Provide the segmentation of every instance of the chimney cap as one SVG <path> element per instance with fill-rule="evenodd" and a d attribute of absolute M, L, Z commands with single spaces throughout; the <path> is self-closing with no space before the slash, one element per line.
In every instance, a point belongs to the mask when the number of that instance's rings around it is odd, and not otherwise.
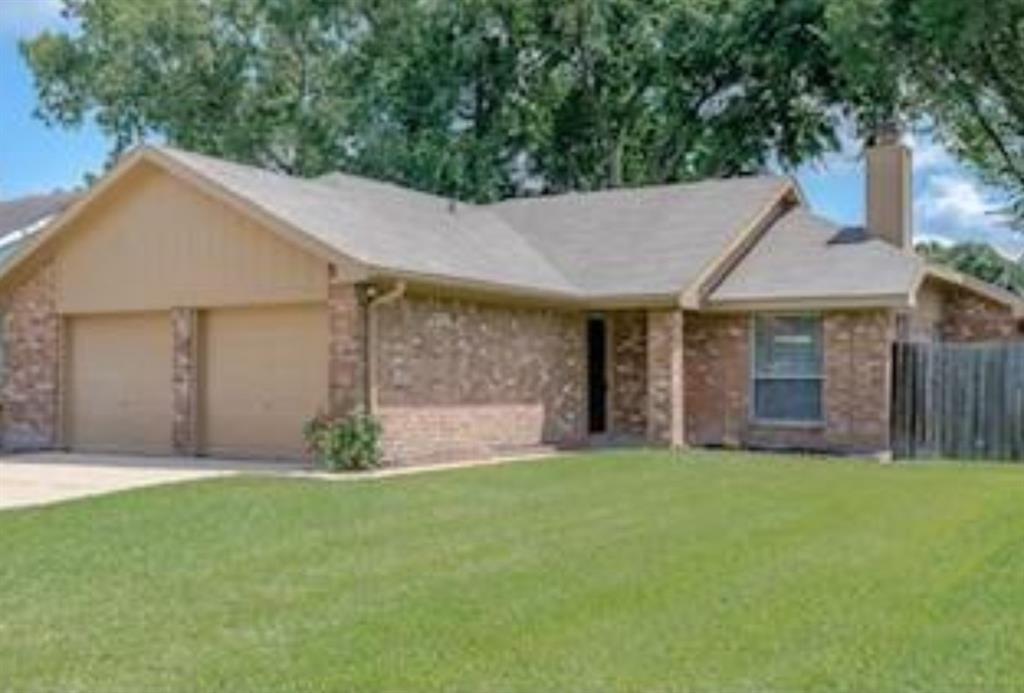
<path fill-rule="evenodd" d="M 890 119 L 877 124 L 874 128 L 869 139 L 869 146 L 886 146 L 900 144 L 903 130 L 899 123 L 896 119 Z"/>

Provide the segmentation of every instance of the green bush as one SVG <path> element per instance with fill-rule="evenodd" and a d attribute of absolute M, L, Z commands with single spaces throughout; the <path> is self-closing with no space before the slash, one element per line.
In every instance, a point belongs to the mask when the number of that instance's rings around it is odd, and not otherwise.
<path fill-rule="evenodd" d="M 331 417 L 319 415 L 307 423 L 304 430 L 305 439 L 310 452 L 318 462 L 330 471 L 350 471 L 371 469 L 381 465 L 381 450 L 380 446 L 381 426 L 372 415 L 359 411 L 345 417 Z"/>

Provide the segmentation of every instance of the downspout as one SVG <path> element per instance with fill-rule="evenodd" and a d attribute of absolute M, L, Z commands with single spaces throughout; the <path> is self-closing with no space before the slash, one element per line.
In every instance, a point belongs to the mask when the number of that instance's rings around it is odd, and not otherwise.
<path fill-rule="evenodd" d="M 383 294 L 377 295 L 375 286 L 368 286 L 366 293 L 366 309 L 364 313 L 364 331 L 365 339 L 364 343 L 366 368 L 364 374 L 364 408 L 367 414 L 374 416 L 378 411 L 377 380 L 378 345 L 378 319 L 377 308 L 394 302 L 404 296 L 406 289 L 406 282 L 399 280 L 390 290 Z"/>

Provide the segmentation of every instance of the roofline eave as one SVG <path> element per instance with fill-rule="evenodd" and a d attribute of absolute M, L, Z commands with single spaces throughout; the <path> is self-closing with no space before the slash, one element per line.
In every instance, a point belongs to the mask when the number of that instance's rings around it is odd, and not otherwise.
<path fill-rule="evenodd" d="M 171 175 L 190 183 L 219 201 L 228 205 L 293 244 L 339 268 L 344 276 L 360 281 L 368 275 L 368 265 L 356 258 L 346 255 L 286 221 L 257 203 L 228 189 L 209 177 L 189 167 L 154 147 L 142 146 L 131 152 L 120 161 L 89 190 L 66 209 L 54 217 L 26 243 L 0 269 L 0 289 L 2 289 L 27 261 L 77 219 L 101 196 L 144 162 L 152 163 Z"/>
<path fill-rule="evenodd" d="M 850 294 L 840 294 L 812 296 L 758 297 L 748 297 L 725 299 L 715 299 L 706 303 L 702 310 L 713 313 L 740 312 L 807 311 L 849 310 L 858 309 L 887 309 L 906 310 L 915 308 L 914 295 L 910 292 L 854 295 Z"/>

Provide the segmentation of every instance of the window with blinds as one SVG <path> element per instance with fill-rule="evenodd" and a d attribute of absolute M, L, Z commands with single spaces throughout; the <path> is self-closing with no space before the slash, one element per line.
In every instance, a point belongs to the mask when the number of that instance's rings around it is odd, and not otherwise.
<path fill-rule="evenodd" d="M 823 401 L 823 351 L 821 318 L 813 315 L 766 315 L 756 317 L 754 321 L 753 379 L 754 393 L 753 412 L 756 420 L 769 422 L 818 423 L 824 420 Z"/>

